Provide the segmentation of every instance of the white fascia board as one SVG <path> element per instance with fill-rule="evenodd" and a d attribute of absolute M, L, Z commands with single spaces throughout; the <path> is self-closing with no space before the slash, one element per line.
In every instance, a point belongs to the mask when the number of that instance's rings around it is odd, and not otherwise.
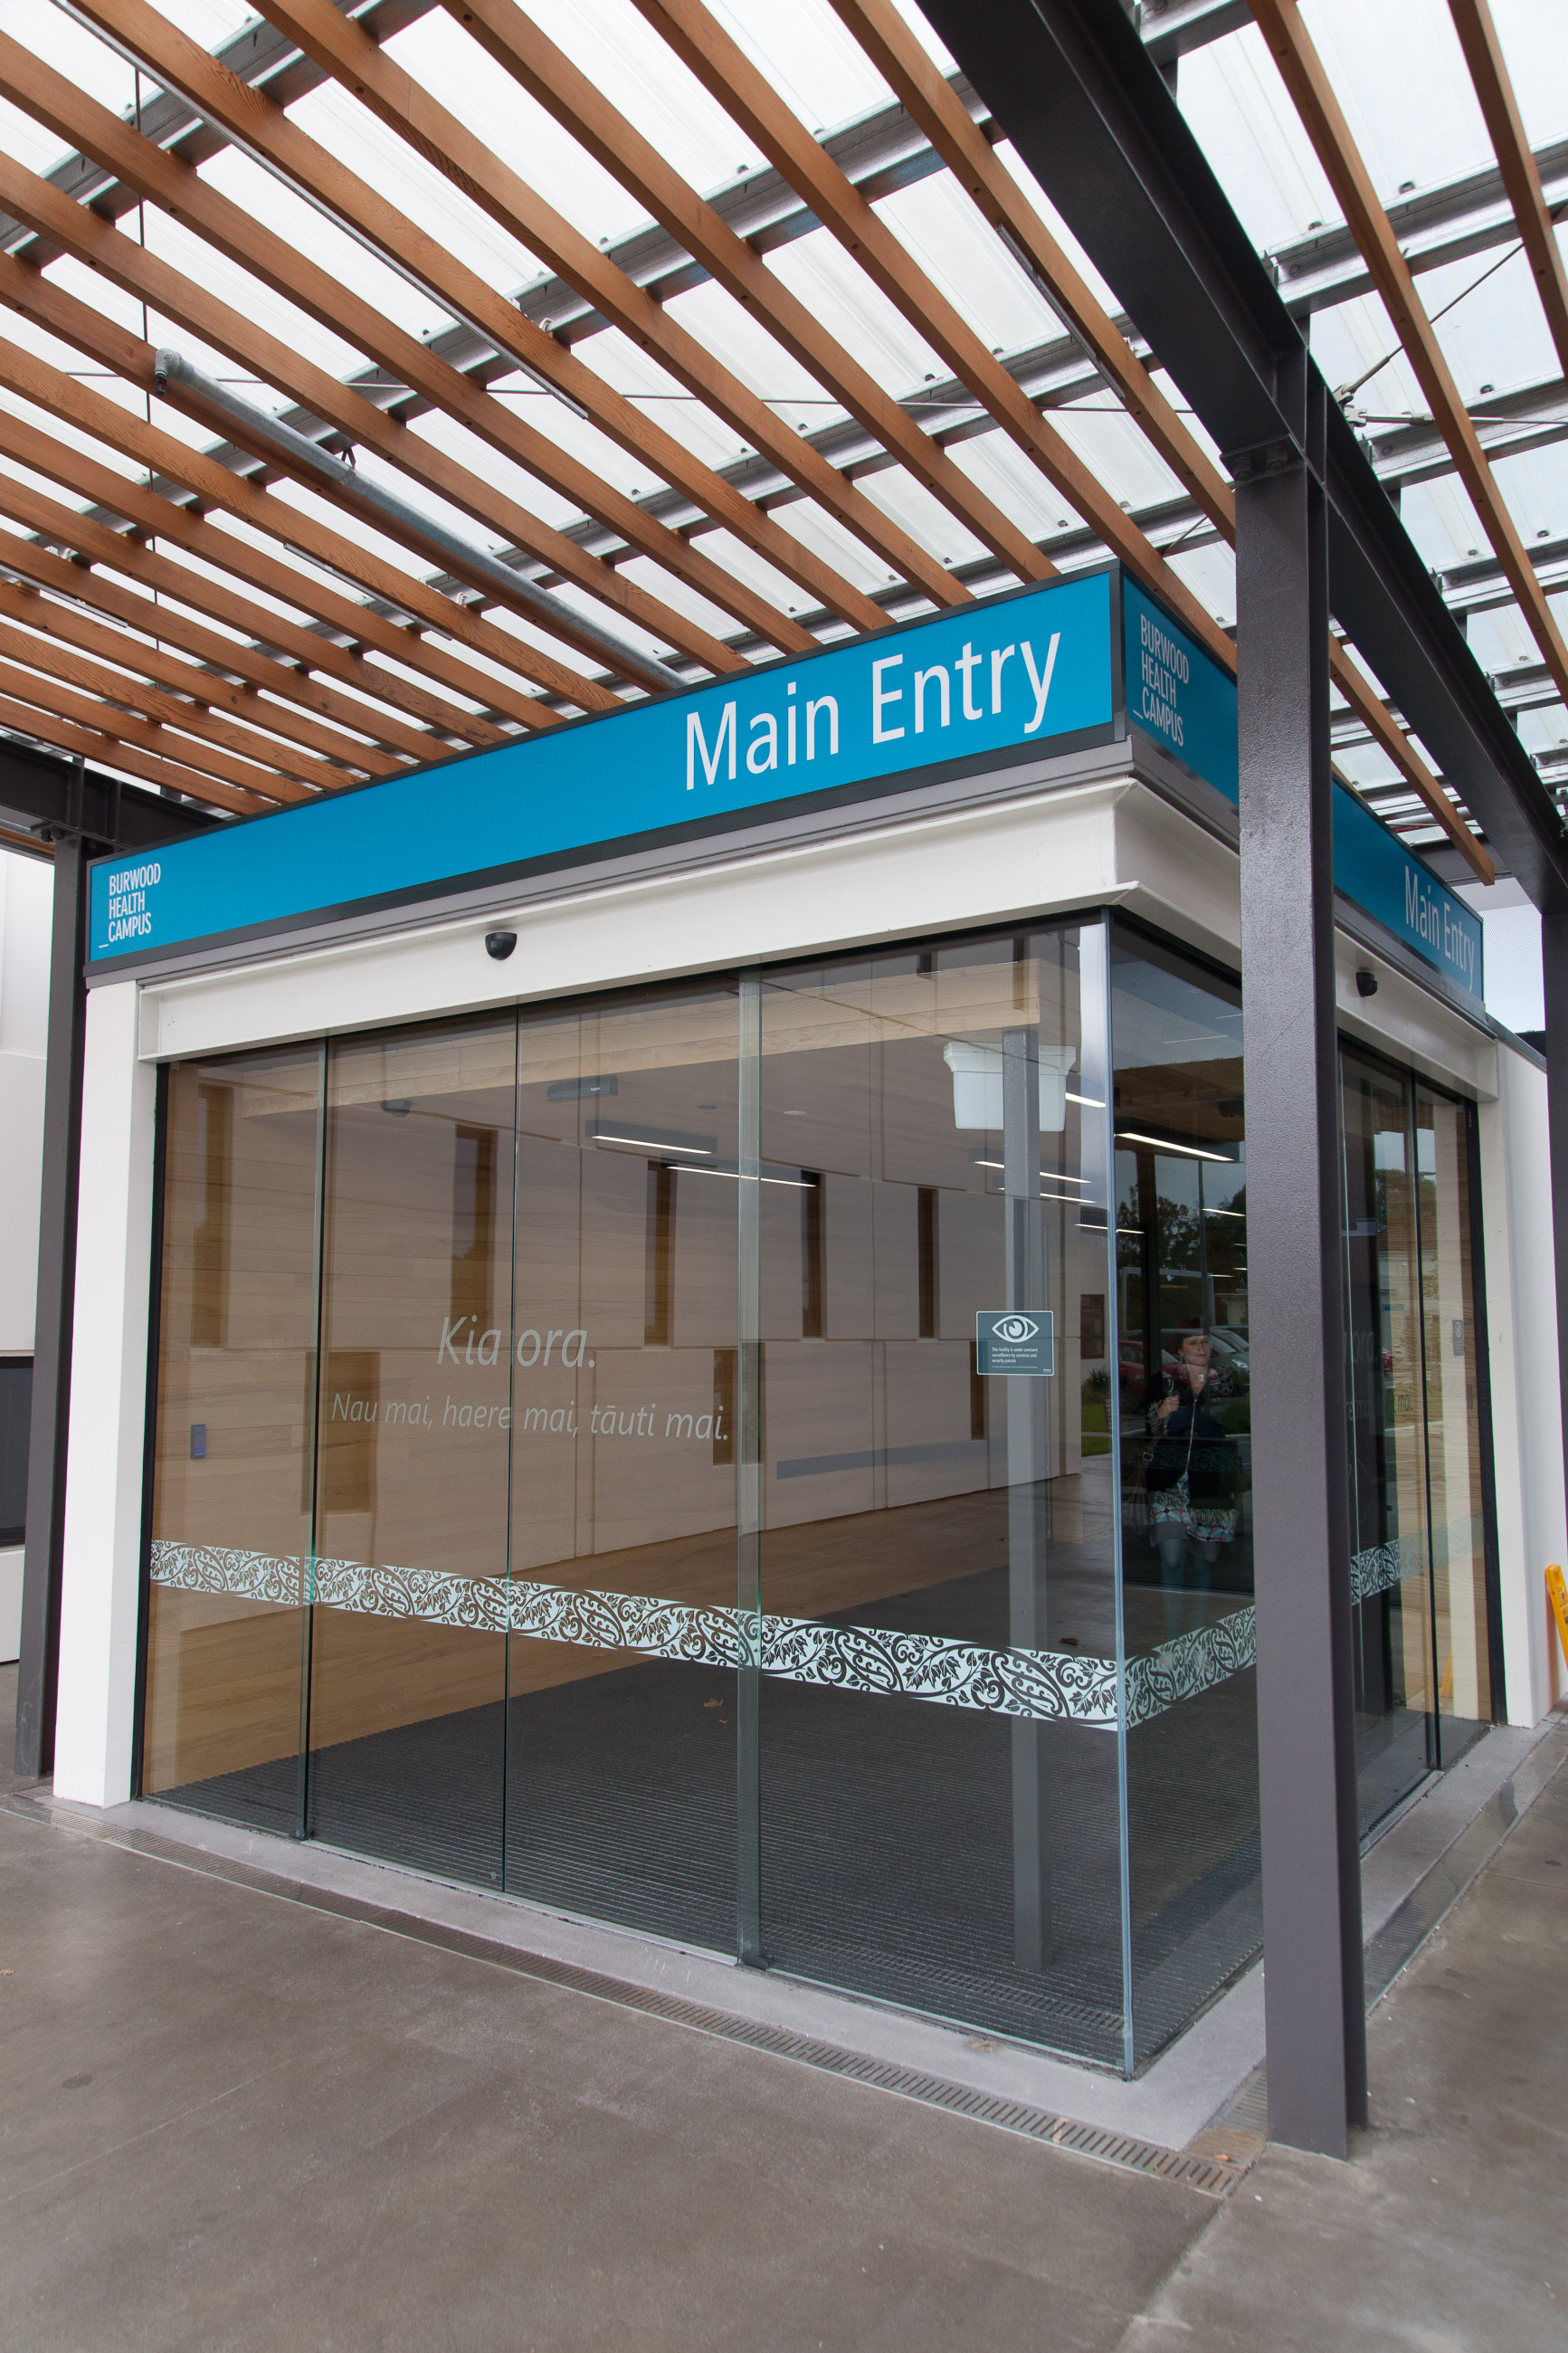
<path fill-rule="evenodd" d="M 139 1050 L 147 1060 L 175 1059 L 669 978 L 1101 904 L 1127 894 L 1118 860 L 1117 807 L 1136 786 L 1126 777 L 910 817 L 826 839 L 806 839 L 686 871 L 653 875 L 412 926 L 397 935 L 352 941 L 227 970 L 143 984 Z M 486 955 L 486 933 L 514 929 L 518 945 L 504 963 Z"/>
<path fill-rule="evenodd" d="M 970 779 L 953 798 L 859 807 L 852 819 L 732 843 L 721 839 L 637 872 L 539 878 L 509 899 L 493 889 L 458 909 L 439 902 L 343 936 L 291 944 L 285 935 L 243 952 L 227 947 L 209 968 L 166 973 L 141 983 L 140 1053 L 156 1061 L 354 1031 L 1116 904 L 1233 968 L 1239 961 L 1239 861 L 1220 797 L 1161 774 L 1151 781 L 1121 773 L 985 791 Z M 1496 1047 L 1486 1034 L 1400 968 L 1341 934 L 1335 954 L 1342 1026 L 1442 1084 L 1476 1097 L 1494 1092 Z M 518 946 L 503 963 L 485 955 L 486 933 L 515 930 Z M 1375 998 L 1360 998 L 1353 973 L 1370 966 L 1380 977 Z"/>

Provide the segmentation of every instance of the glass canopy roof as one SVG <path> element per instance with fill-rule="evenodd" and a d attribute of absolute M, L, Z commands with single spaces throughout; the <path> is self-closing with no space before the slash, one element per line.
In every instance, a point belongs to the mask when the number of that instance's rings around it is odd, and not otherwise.
<path fill-rule="evenodd" d="M 217 0 L 0 1 L 0 728 L 121 775 L 236 813 L 306 797 L 652 691 L 1121 554 L 1224 656 L 1236 618 L 1228 496 L 1219 456 L 909 0 L 267 0 L 259 16 Z M 1568 791 L 1564 665 L 1455 470 L 1453 420 L 1435 416 L 1261 31 L 1219 0 L 1150 0 L 1141 27 L 1211 163 L 1550 786 Z M 1300 14 L 1559 629 L 1568 624 L 1568 401 L 1563 347 L 1531 269 L 1447 0 L 1303 0 Z M 1336 668 L 1336 754 L 1342 772 L 1416 846 L 1468 848 L 1474 831 L 1362 665 Z M 1568 216 L 1568 16 L 1559 0 L 1489 0 L 1506 69 L 1547 206 Z M 155 379 L 157 349 L 174 348 L 209 390 Z"/>

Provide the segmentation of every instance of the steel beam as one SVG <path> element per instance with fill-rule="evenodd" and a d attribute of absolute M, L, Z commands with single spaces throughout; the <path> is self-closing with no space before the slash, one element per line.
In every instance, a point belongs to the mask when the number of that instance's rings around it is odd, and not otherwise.
<path fill-rule="evenodd" d="M 37 1283 L 25 1536 L 23 1607 L 15 1741 L 15 1770 L 25 1778 L 36 1778 L 51 1769 L 54 1742 L 74 1295 L 81 1078 L 86 994 L 84 985 L 88 860 L 100 849 L 137 849 L 211 828 L 211 818 L 97 774 L 0 744 L 0 810 L 54 844 L 54 904 L 50 962 Z"/>
<path fill-rule="evenodd" d="M 1416 275 L 1461 259 L 1498 250 L 1518 241 L 1519 231 L 1499 168 L 1493 166 L 1405 194 L 1387 206 L 1388 217 L 1410 269 Z M 1372 290 L 1371 273 L 1347 224 L 1330 222 L 1271 248 L 1268 259 L 1287 306 L 1298 318 L 1335 306 Z M 1533 151 L 1533 162 L 1549 205 L 1554 209 L 1568 202 L 1568 140 L 1557 140 Z"/>
<path fill-rule="evenodd" d="M 1181 113 L 1116 0 L 1002 0 L 980 12 L 955 0 L 924 0 L 925 13 L 1220 448 L 1237 453 L 1292 441 L 1297 428 L 1279 399 L 1278 368 L 1300 343 L 1300 332 Z M 1568 857 L 1557 812 L 1342 413 L 1329 401 L 1324 466 L 1333 613 L 1502 859 L 1539 906 L 1568 904 Z"/>
<path fill-rule="evenodd" d="M 1137 26 L 1146 52 L 1163 74 L 1189 54 L 1252 22 L 1248 0 L 1142 0 L 1137 11 Z"/>

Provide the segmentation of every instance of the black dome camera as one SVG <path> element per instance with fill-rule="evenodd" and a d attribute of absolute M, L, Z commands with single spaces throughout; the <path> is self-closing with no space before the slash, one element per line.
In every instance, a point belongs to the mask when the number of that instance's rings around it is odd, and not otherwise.
<path fill-rule="evenodd" d="M 512 953 L 517 944 L 517 933 L 508 930 L 496 930 L 486 934 L 485 946 L 487 953 L 491 958 L 499 961 L 507 959 Z"/>

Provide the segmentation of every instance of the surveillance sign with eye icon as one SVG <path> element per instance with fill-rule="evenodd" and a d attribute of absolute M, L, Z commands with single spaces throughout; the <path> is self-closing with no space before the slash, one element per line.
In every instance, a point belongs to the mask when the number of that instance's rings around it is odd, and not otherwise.
<path fill-rule="evenodd" d="M 1054 1376 L 1054 1324 L 1052 1311 L 978 1311 L 976 1316 L 977 1368 L 980 1374 L 1040 1377 Z"/>

